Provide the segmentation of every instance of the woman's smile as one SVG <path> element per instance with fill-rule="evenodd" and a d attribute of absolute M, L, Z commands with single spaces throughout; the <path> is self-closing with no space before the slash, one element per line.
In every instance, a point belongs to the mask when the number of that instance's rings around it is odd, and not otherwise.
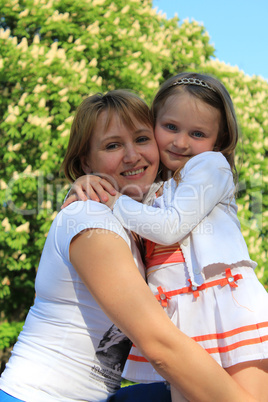
<path fill-rule="evenodd" d="M 137 199 L 141 199 L 145 195 L 156 178 L 159 162 L 159 154 L 154 135 L 153 128 L 137 121 L 133 118 L 132 125 L 128 127 L 121 122 L 117 115 L 114 116 L 107 128 L 106 122 L 107 116 L 107 112 L 102 112 L 99 117 L 93 134 L 90 140 L 90 153 L 84 161 L 83 166 L 85 173 L 91 173 L 98 174 L 110 181 L 115 188 L 121 192 Z"/>

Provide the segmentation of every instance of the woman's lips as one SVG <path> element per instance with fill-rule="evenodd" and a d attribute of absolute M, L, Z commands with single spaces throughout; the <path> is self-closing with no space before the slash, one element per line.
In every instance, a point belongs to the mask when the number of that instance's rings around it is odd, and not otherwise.
<path fill-rule="evenodd" d="M 144 167 L 142 168 L 136 169 L 132 169 L 124 172 L 120 174 L 123 176 L 126 177 L 136 176 L 142 174 L 147 169 Z"/>

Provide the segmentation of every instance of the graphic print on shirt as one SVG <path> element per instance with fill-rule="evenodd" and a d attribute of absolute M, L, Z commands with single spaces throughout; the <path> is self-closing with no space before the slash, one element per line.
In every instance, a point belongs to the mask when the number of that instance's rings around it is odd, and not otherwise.
<path fill-rule="evenodd" d="M 92 372 L 93 376 L 99 380 L 104 381 L 105 385 L 109 388 L 112 386 L 111 382 L 118 381 L 120 382 L 123 369 L 125 365 L 132 343 L 115 325 L 112 325 L 104 334 L 97 348 L 96 352 L 96 356 L 100 363 L 101 367 L 95 366 L 93 367 Z M 111 390 L 114 392 L 114 389 Z"/>

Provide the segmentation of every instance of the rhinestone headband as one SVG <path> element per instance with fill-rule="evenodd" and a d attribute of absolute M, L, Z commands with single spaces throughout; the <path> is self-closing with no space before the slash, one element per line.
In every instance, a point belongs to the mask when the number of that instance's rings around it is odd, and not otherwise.
<path fill-rule="evenodd" d="M 180 79 L 172 84 L 172 86 L 181 85 L 196 85 L 204 87 L 215 92 L 216 92 L 214 88 L 213 88 L 204 81 L 197 78 L 185 78 L 187 77 Z"/>

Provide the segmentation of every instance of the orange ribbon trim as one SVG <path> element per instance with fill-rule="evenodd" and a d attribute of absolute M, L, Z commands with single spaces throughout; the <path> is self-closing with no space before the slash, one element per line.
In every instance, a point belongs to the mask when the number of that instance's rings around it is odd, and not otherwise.
<path fill-rule="evenodd" d="M 237 274 L 233 276 L 230 268 L 225 270 L 226 277 L 224 278 L 205 283 L 199 286 L 193 285 L 190 279 L 188 279 L 190 286 L 175 290 L 166 292 L 163 290 L 161 286 L 157 287 L 159 293 L 155 296 L 159 302 L 160 300 L 162 307 L 166 307 L 171 297 L 176 295 L 188 293 L 193 293 L 193 295 L 196 299 L 199 295 L 199 291 L 218 285 L 223 286 L 221 287 L 228 285 L 233 288 L 238 287 L 236 281 L 243 278 L 242 274 Z"/>

